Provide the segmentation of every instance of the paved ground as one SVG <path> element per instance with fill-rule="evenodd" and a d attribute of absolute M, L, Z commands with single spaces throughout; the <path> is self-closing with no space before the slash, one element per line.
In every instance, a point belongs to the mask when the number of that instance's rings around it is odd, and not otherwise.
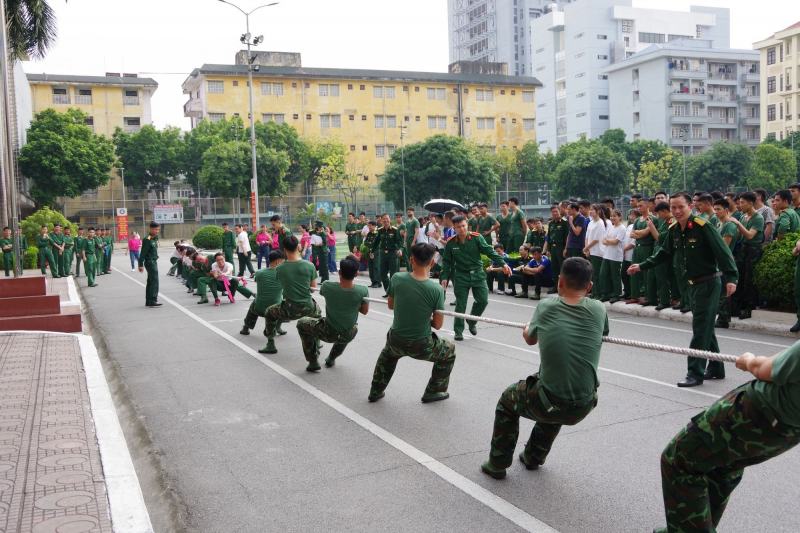
<path fill-rule="evenodd" d="M 534 473 L 513 464 L 507 479 L 498 483 L 479 473 L 479 465 L 487 456 L 494 406 L 503 388 L 535 371 L 539 353 L 524 346 L 519 331 L 481 325 L 478 337 L 459 342 L 449 401 L 426 405 L 419 403 L 431 366 L 412 360 L 402 361 L 383 401 L 370 405 L 366 400 L 371 374 L 391 318 L 390 310 L 376 303 L 361 321 L 359 335 L 334 368 L 308 375 L 295 328 L 278 340 L 279 354 L 266 358 L 254 352 L 265 342 L 260 335 L 238 336 L 247 303 L 199 306 L 172 278 L 161 276 L 163 309 L 144 308 L 143 274 L 131 273 L 125 257 L 115 256 L 114 265 L 122 270 L 99 278 L 97 289 L 81 289 L 139 416 L 143 419 L 163 472 L 164 482 L 177 493 L 185 527 L 192 531 L 501 531 L 530 530 L 642 532 L 663 523 L 658 458 L 666 442 L 693 414 L 748 377 L 729 367 L 727 380 L 683 391 L 672 385 L 686 373 L 682 357 L 607 345 L 603 349 L 599 406 L 581 425 L 563 430 L 545 467 Z M 727 532 L 796 531 L 800 516 L 797 504 L 798 450 L 748 470 L 719 528 Z M 686 346 L 689 339 L 688 325 L 611 314 L 612 335 Z M 791 339 L 730 330 L 719 335 L 724 352 L 771 354 L 790 344 Z M 535 303 L 493 295 L 486 315 L 509 320 L 528 321 Z M 165 487 L 145 487 L 145 499 L 154 505 Z M 169 265 L 165 257 L 160 264 L 163 274 Z M 154 523 L 156 530 L 165 530 L 169 525 Z M 523 421 L 523 436 L 532 425 Z"/>

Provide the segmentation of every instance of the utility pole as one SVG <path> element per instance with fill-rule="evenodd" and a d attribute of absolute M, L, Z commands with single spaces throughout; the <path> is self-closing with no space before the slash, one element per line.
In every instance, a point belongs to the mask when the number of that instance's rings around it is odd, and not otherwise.
<path fill-rule="evenodd" d="M 403 210 L 404 216 L 407 211 L 406 196 L 405 169 L 404 162 L 404 139 L 406 132 L 407 126 L 401 123 L 400 128 L 401 152 L 401 161 L 402 179 L 403 201 Z"/>

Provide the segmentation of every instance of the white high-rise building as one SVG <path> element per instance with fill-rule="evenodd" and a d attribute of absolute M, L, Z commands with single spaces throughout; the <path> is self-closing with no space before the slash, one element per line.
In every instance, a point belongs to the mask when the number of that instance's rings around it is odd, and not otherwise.
<path fill-rule="evenodd" d="M 509 74 L 521 76 L 531 76 L 531 30 L 530 21 L 542 15 L 550 5 L 567 4 L 573 0 L 448 0 L 448 16 L 450 63 L 461 61 L 474 61 L 507 63 Z"/>
<path fill-rule="evenodd" d="M 532 75 L 541 81 L 543 88 L 537 92 L 537 137 L 542 149 L 555 151 L 559 147 L 582 137 L 595 138 L 610 128 L 609 87 L 607 69 L 610 65 L 628 58 L 650 46 L 683 39 L 702 39 L 710 42 L 714 48 L 730 48 L 730 14 L 728 9 L 693 6 L 685 12 L 633 8 L 631 0 L 578 0 L 562 6 L 556 5 L 546 8 L 542 16 L 531 20 Z"/>
<path fill-rule="evenodd" d="M 738 50 L 714 48 L 709 41 L 694 39 L 654 45 L 626 60 L 613 65 L 607 69 L 610 89 L 610 127 L 623 129 L 630 140 L 642 139 L 663 141 L 675 149 L 687 153 L 697 153 L 717 141 L 735 142 L 755 146 L 760 142 L 760 97 L 759 52 L 752 50 Z"/>

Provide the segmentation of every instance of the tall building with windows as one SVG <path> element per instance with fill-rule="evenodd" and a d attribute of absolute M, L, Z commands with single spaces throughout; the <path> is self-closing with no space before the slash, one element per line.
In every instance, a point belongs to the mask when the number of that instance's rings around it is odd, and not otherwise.
<path fill-rule="evenodd" d="M 760 92 L 759 55 L 757 51 L 714 48 L 710 41 L 693 39 L 654 45 L 624 61 L 615 64 L 607 68 L 610 97 L 610 127 L 623 129 L 630 140 L 642 139 L 663 141 L 675 149 L 688 154 L 700 152 L 714 142 L 723 141 L 735 142 L 755 146 L 760 142 Z"/>
<path fill-rule="evenodd" d="M 291 124 L 303 138 L 333 138 L 346 146 L 350 155 L 348 160 L 366 180 L 374 183 L 383 172 L 389 157 L 402 143 L 411 144 L 437 134 L 459 135 L 478 144 L 493 147 L 519 147 L 535 139 L 535 91 L 540 85 L 535 78 L 472 72 L 488 70 L 464 63 L 459 72 L 441 73 L 301 67 L 297 56 L 296 62 L 276 61 L 277 53 L 263 52 L 256 55 L 257 70 L 254 74 L 254 107 L 256 120 Z M 247 66 L 239 54 L 235 65 L 205 65 L 194 70 L 183 83 L 183 92 L 189 96 L 183 110 L 195 127 L 202 119 L 217 120 L 239 116 L 247 123 L 249 110 Z"/>
<path fill-rule="evenodd" d="M 693 6 L 686 12 L 633 8 L 631 0 L 579 0 L 566 5 L 549 7 L 543 15 L 531 21 L 533 75 L 543 83 L 543 89 L 537 92 L 537 137 L 542 149 L 555 151 L 559 147 L 582 137 L 595 138 L 610 127 L 610 91 L 606 69 L 611 65 L 626 59 L 654 44 L 663 44 L 682 39 L 702 39 L 710 42 L 714 48 L 726 48 L 730 46 L 729 9 Z"/>
<path fill-rule="evenodd" d="M 800 103 L 800 21 L 764 40 L 755 43 L 754 48 L 760 53 L 761 75 L 761 84 L 765 89 L 761 101 L 761 133 L 764 138 L 784 139 L 787 135 L 800 129 L 800 118 L 798 114 Z"/>

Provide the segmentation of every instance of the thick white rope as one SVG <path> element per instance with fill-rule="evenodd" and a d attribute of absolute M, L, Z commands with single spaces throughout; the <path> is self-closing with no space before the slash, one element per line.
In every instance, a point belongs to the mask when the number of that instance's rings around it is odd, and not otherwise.
<path fill-rule="evenodd" d="M 735 363 L 738 357 L 734 355 L 711 352 L 707 351 L 633 340 L 608 336 L 604 336 L 603 341 L 608 343 L 649 350 L 666 352 L 681 355 L 705 359 L 708 360 Z M 455 312 L 440 310 L 435 311 L 443 315 L 473 321 L 477 321 L 492 324 L 522 329 L 528 324 L 497 319 L 488 317 L 476 316 Z M 365 298 L 366 301 L 385 304 L 388 302 L 384 299 L 370 298 Z M 319 291 L 316 287 L 313 291 Z"/>

